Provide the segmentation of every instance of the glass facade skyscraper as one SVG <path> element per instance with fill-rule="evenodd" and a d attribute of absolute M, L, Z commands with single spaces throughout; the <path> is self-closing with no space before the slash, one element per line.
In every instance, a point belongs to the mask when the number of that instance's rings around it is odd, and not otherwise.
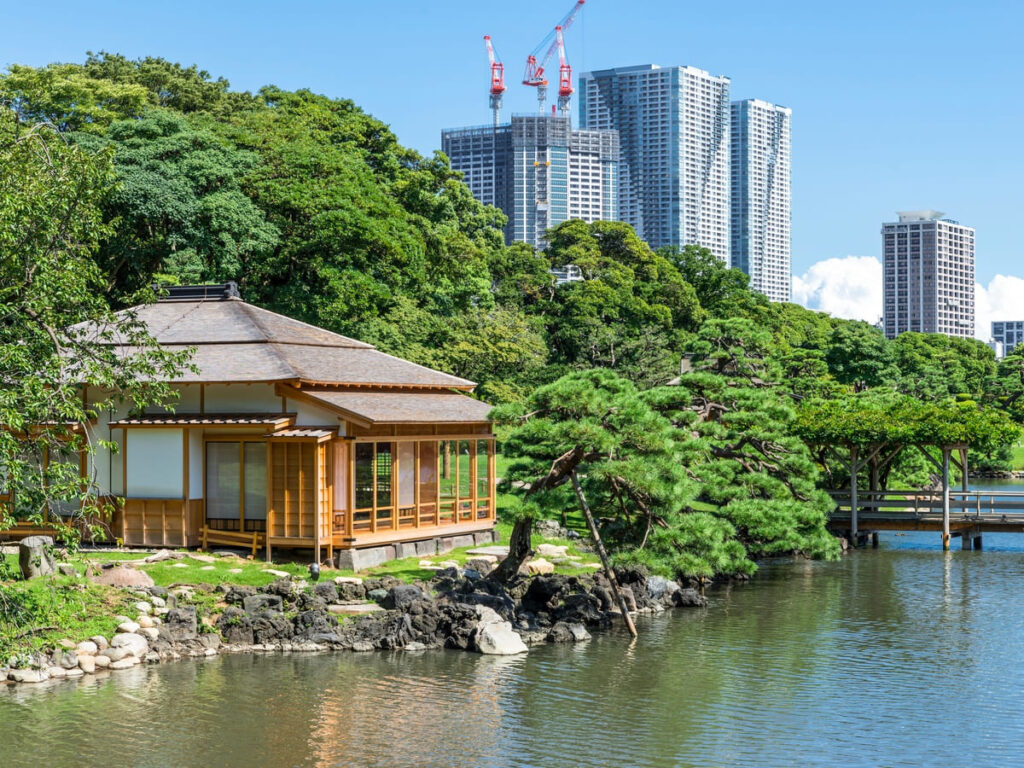
<path fill-rule="evenodd" d="M 752 99 L 732 102 L 731 109 L 731 242 L 732 266 L 750 275 L 750 287 L 774 301 L 790 301 L 791 295 L 791 109 Z"/>
<path fill-rule="evenodd" d="M 729 79 L 692 67 L 664 67 L 645 65 L 586 72 L 579 79 L 580 126 L 589 130 L 618 130 L 620 146 L 619 183 L 619 214 L 653 247 L 694 244 L 705 246 L 725 262 L 730 262 L 730 124 Z"/>
<path fill-rule="evenodd" d="M 454 169 L 463 172 L 467 184 L 477 200 L 500 208 L 509 219 L 505 232 L 506 243 L 519 241 L 543 248 L 546 231 L 569 219 L 581 219 L 587 222 L 619 219 L 618 182 L 619 140 L 616 131 L 572 131 L 569 118 L 549 116 L 513 116 L 510 124 L 446 130 L 442 132 L 442 148 Z"/>

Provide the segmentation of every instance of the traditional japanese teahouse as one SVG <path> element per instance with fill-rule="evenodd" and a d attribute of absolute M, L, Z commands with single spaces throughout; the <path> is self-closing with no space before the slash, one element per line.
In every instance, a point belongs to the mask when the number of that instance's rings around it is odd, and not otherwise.
<path fill-rule="evenodd" d="M 494 435 L 487 418 L 490 406 L 466 395 L 475 383 L 382 353 L 370 345 L 246 304 L 233 285 L 174 287 L 158 302 L 133 309 L 158 342 L 169 349 L 194 349 L 194 371 L 185 371 L 174 384 L 181 397 L 172 412 L 154 408 L 142 413 L 120 412 L 104 414 L 87 430 L 118 445 L 118 452 L 97 449 L 89 473 L 101 492 L 120 502 L 112 532 L 128 545 L 162 546 L 241 545 L 254 548 L 311 548 L 318 552 L 403 545 L 398 554 L 414 554 L 414 542 L 460 536 L 459 542 L 491 540 L 495 519 Z"/>

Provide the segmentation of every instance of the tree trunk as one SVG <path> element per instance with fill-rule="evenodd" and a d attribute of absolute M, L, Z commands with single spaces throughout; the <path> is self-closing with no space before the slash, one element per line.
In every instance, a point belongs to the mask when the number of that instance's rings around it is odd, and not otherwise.
<path fill-rule="evenodd" d="M 514 578 L 523 564 L 534 553 L 531 546 L 532 524 L 532 518 L 520 518 L 514 525 L 509 542 L 509 553 L 487 577 L 505 585 Z"/>
<path fill-rule="evenodd" d="M 620 608 L 624 620 L 631 634 L 635 638 L 638 634 L 629 612 L 628 607 L 621 593 L 613 570 L 582 488 L 578 480 L 577 473 L 573 470 L 569 473 L 573 486 L 597 549 L 615 598 Z"/>

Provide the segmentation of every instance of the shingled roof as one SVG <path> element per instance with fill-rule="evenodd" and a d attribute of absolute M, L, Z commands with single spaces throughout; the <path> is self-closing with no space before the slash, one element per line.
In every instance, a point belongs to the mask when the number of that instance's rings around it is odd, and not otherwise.
<path fill-rule="evenodd" d="M 492 406 L 475 399 L 453 393 L 395 392 L 366 392 L 355 390 L 340 391 L 302 390 L 304 396 L 369 424 L 384 423 L 421 423 L 430 421 L 438 423 L 486 423 Z"/>
<path fill-rule="evenodd" d="M 126 310 L 136 315 L 160 345 L 172 350 L 195 348 L 192 360 L 199 373 L 184 370 L 177 381 L 203 383 L 298 381 L 339 386 L 354 385 L 472 390 L 475 386 L 473 382 L 424 367 L 378 351 L 371 345 L 251 305 L 234 296 L 201 300 L 164 300 Z"/>

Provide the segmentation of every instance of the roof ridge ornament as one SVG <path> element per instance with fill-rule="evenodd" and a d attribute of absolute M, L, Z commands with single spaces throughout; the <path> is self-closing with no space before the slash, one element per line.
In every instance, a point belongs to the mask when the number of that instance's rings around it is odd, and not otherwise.
<path fill-rule="evenodd" d="M 181 285 L 172 285 L 157 283 L 151 287 L 158 296 L 158 302 L 187 301 L 221 301 L 241 298 L 237 283 L 233 281 L 217 284 Z"/>

